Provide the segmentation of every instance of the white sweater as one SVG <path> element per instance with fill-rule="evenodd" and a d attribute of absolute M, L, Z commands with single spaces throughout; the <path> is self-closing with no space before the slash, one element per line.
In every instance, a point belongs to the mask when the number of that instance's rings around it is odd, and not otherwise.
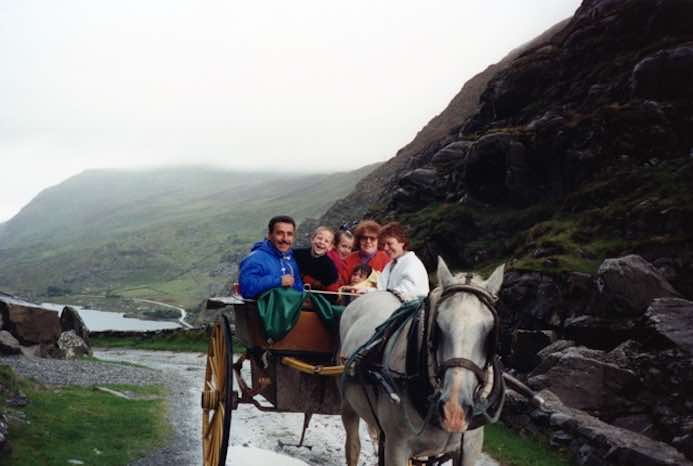
<path fill-rule="evenodd" d="M 397 259 L 389 262 L 386 266 L 378 279 L 378 290 L 392 290 L 397 292 L 406 301 L 412 300 L 419 296 L 426 296 L 429 292 L 429 286 L 428 275 L 424 265 L 413 251 L 408 251 Z"/>

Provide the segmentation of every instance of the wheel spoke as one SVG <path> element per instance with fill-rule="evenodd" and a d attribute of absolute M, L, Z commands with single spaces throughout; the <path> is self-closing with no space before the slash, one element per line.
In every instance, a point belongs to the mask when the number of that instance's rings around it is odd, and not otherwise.
<path fill-rule="evenodd" d="M 217 416 L 218 410 L 215 410 L 211 420 L 210 421 L 209 425 L 210 427 L 206 433 L 204 437 L 208 439 L 209 435 L 213 433 Z"/>

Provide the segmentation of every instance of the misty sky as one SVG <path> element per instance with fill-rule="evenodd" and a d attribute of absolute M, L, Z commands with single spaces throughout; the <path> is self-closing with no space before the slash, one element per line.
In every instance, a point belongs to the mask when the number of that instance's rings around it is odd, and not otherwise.
<path fill-rule="evenodd" d="M 573 14 L 580 0 L 539 0 L 524 3 L 516 0 L 392 1 L 257 1 L 129 0 L 43 1 L 0 1 L 0 222 L 11 218 L 40 191 L 88 168 L 157 166 L 167 164 L 213 164 L 235 168 L 290 169 L 297 171 L 328 171 L 353 168 L 392 157 L 429 119 L 441 112 L 467 79 L 557 22 Z"/>

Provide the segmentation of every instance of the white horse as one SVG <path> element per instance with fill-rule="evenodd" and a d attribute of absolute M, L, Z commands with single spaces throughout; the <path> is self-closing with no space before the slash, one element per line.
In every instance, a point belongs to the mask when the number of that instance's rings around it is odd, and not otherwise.
<path fill-rule="evenodd" d="M 429 406 L 429 417 L 420 415 L 406 389 L 398 382 L 395 397 L 387 393 L 386 386 L 364 382 L 357 376 L 342 378 L 343 409 L 342 418 L 346 433 L 345 447 L 347 466 L 357 466 L 360 452 L 360 441 L 358 433 L 359 417 L 366 421 L 371 432 L 382 429 L 385 466 L 407 466 L 411 458 L 436 456 L 457 451 L 462 447 L 462 455 L 453 455 L 455 465 L 471 466 L 475 464 L 481 452 L 483 441 L 483 427 L 468 429 L 480 399 L 488 396 L 494 383 L 494 370 L 489 359 L 487 339 L 493 337 L 497 323 L 489 305 L 502 285 L 504 265 L 499 266 L 486 281 L 470 274 L 453 276 L 444 261 L 439 257 L 437 273 L 439 286 L 429 294 L 430 307 L 433 311 L 429 328 L 436 332 L 435 342 L 428 346 L 436 371 L 428 374 L 437 386 L 435 401 Z M 376 327 L 387 320 L 402 304 L 392 293 L 380 291 L 361 296 L 346 308 L 340 323 L 341 357 L 348 361 L 371 337 Z M 394 374 L 405 374 L 408 324 L 390 337 L 383 350 L 381 362 Z M 392 400 L 399 397 L 399 403 Z"/>

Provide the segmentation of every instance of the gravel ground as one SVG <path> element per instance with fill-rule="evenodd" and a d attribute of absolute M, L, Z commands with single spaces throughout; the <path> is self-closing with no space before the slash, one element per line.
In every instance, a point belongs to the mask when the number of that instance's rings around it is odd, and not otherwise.
<path fill-rule="evenodd" d="M 43 384 L 54 385 L 79 385 L 83 386 L 113 384 L 126 384 L 137 385 L 160 384 L 164 383 L 165 379 L 160 371 L 155 371 L 145 367 L 138 367 L 119 364 L 113 364 L 87 360 L 78 360 L 74 361 L 38 358 L 30 358 L 23 356 L 0 356 L 0 363 L 11 367 L 19 374 Z"/>

